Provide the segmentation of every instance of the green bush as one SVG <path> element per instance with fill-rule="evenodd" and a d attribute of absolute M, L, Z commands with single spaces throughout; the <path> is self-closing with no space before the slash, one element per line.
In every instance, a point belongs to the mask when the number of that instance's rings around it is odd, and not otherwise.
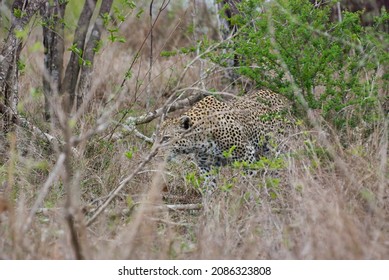
<path fill-rule="evenodd" d="M 256 86 L 269 88 L 286 96 L 293 102 L 297 113 L 304 117 L 307 108 L 320 109 L 324 118 L 340 130 L 361 125 L 372 127 L 375 121 L 383 116 L 377 106 L 385 102 L 388 77 L 383 66 L 388 64 L 389 58 L 387 50 L 388 34 L 380 31 L 380 25 L 389 17 L 385 11 L 381 17 L 376 19 L 376 25 L 371 27 L 361 26 L 360 13 L 343 12 L 342 22 L 330 20 L 330 5 L 318 8 L 313 5 L 307 0 L 281 0 L 264 3 L 260 0 L 248 0 L 238 4 L 239 13 L 228 20 L 238 27 L 238 31 L 231 41 L 226 42 L 221 48 L 210 55 L 211 60 L 221 65 L 225 65 L 234 58 L 238 58 L 239 64 L 235 72 L 254 81 Z"/>

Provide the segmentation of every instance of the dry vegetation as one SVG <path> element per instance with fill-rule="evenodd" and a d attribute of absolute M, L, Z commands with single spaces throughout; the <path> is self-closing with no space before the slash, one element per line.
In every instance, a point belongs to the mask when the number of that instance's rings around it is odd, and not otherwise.
<path fill-rule="evenodd" d="M 149 30 L 149 17 L 131 17 L 119 28 L 127 43 L 106 43 L 95 60 L 92 86 L 87 109 L 72 128 L 71 135 L 81 135 L 95 127 L 97 120 L 106 112 L 111 112 L 108 127 L 101 132 L 80 142 L 72 156 L 68 168 L 57 145 L 51 146 L 25 129 L 18 127 L 15 134 L 0 135 L 0 259 L 70 259 L 78 257 L 95 259 L 389 259 L 388 120 L 378 123 L 367 140 L 359 131 L 352 131 L 341 139 L 324 123 L 308 128 L 303 128 L 290 154 L 284 157 L 288 167 L 281 170 L 281 183 L 275 182 L 271 172 L 264 171 L 252 178 L 247 178 L 240 170 L 229 167 L 223 168 L 218 178 L 219 188 L 206 205 L 200 205 L 202 200 L 193 180 L 196 169 L 190 161 L 166 163 L 161 152 L 156 153 L 155 146 L 124 130 L 119 122 L 123 117 L 143 115 L 146 111 L 147 91 L 151 91 L 150 110 L 158 109 L 177 92 L 189 94 L 195 91 L 184 88 L 213 89 L 222 92 L 238 93 L 241 89 L 230 84 L 223 76 L 223 70 L 207 61 L 197 58 L 195 53 L 163 57 L 159 56 L 160 51 L 192 46 L 203 33 L 218 40 L 217 23 L 210 11 L 203 5 L 184 7 L 178 5 L 164 11 L 154 31 L 154 61 L 152 71 L 152 83 L 148 84 L 149 50 L 146 44 L 133 69 L 133 77 L 120 88 L 125 73 Z M 33 43 L 41 41 L 40 26 L 34 26 L 22 53 L 27 66 L 20 80 L 20 112 L 35 125 L 62 139 L 64 135 L 59 127 L 44 122 L 42 84 L 42 50 L 31 47 Z M 102 213 L 89 225 L 85 223 L 123 181 L 123 186 Z M 159 118 L 151 123 L 138 126 L 139 131 L 149 136 L 156 130 Z M 69 228 L 68 215 L 69 210 L 75 218 L 76 237 Z M 185 209 L 169 209 L 166 205 L 179 205 Z M 194 62 L 190 68 L 185 69 L 189 62 Z M 349 139 L 347 146 L 340 144 Z M 70 196 L 66 187 L 72 190 Z"/>

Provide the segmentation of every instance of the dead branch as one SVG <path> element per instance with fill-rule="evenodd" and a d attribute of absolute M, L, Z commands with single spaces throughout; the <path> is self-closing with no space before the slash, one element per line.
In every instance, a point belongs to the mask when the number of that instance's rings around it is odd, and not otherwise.
<path fill-rule="evenodd" d="M 154 143 L 156 137 L 148 137 L 140 132 L 136 129 L 136 125 L 147 123 L 161 116 L 166 113 L 175 111 L 192 105 L 203 98 L 205 96 L 211 94 L 217 94 L 236 97 L 236 96 L 226 92 L 211 92 L 204 89 L 197 88 L 193 87 L 189 87 L 176 92 L 176 93 L 187 91 L 196 91 L 199 92 L 184 99 L 177 100 L 171 103 L 172 96 L 163 106 L 153 111 L 137 117 L 128 117 L 125 122 L 125 124 L 121 124 L 125 129 L 127 133 L 117 132 L 112 135 L 112 139 L 116 140 L 124 138 L 125 135 L 128 135 L 128 133 L 133 133 L 137 137 L 149 143 Z"/>
<path fill-rule="evenodd" d="M 50 134 L 43 131 L 38 127 L 34 125 L 25 118 L 21 116 L 12 110 L 8 107 L 1 103 L 0 104 L 0 114 L 7 115 L 11 116 L 11 121 L 16 125 L 20 127 L 28 130 L 31 132 L 42 141 L 47 143 L 52 146 L 61 146 L 65 145 L 65 142 Z M 71 148 L 73 155 L 79 156 L 80 154 L 78 150 L 74 147 L 80 143 L 79 139 L 76 137 L 72 137 L 71 140 L 72 147 Z"/>
<path fill-rule="evenodd" d="M 151 212 L 172 211 L 193 211 L 202 210 L 203 208 L 202 204 L 168 204 L 166 205 L 158 205 L 154 206 L 152 205 L 148 205 L 148 210 L 153 211 Z M 110 215 L 111 218 L 118 217 L 127 217 L 131 216 L 134 212 L 133 211 L 136 206 L 139 206 L 143 203 L 137 202 L 139 203 L 134 203 L 131 208 L 125 208 L 117 211 L 111 214 Z M 46 213 L 47 216 L 48 212 L 53 209 L 43 208 L 42 207 L 41 212 L 42 213 Z M 182 225 L 184 224 L 176 223 L 171 223 L 167 221 L 156 219 L 156 220 L 161 222 L 168 223 L 176 225 Z"/>
<path fill-rule="evenodd" d="M 12 109 L 1 103 L 0 104 L 0 113 L 2 114 L 11 116 L 11 121 L 15 124 L 32 132 L 40 139 L 51 144 L 63 144 L 60 140 L 53 136 L 49 134 L 44 132 L 39 128 L 30 123 L 29 121 L 12 110 Z"/>
<path fill-rule="evenodd" d="M 212 94 L 218 94 L 228 96 L 236 96 L 232 94 L 225 92 L 212 92 L 198 88 L 189 87 L 176 92 L 178 93 L 182 91 L 187 91 L 192 90 L 198 92 L 184 99 L 178 100 L 174 102 L 169 105 L 169 102 L 163 106 L 153 111 L 137 117 L 128 117 L 126 120 L 126 124 L 128 129 L 137 133 L 134 126 L 147 123 L 159 117 L 165 113 L 168 113 L 191 106 L 200 100 L 205 96 Z M 144 137 L 140 135 L 135 135 L 142 138 Z"/>
<path fill-rule="evenodd" d="M 159 205 L 151 207 L 152 210 L 159 211 L 164 211 L 168 210 L 177 211 L 186 211 L 199 210 L 203 209 L 203 208 L 202 204 L 198 203 L 199 204 L 173 204 Z M 131 208 L 126 208 L 119 210 L 111 215 L 113 216 L 111 217 L 125 216 L 129 216 L 131 215 L 134 208 L 135 207 L 140 205 L 141 203 L 138 202 L 133 204 Z M 63 209 L 58 207 L 56 208 L 52 208 L 40 207 L 42 208 L 38 208 L 33 212 L 36 214 L 49 215 L 49 213 L 53 212 L 60 211 Z M 31 209 L 30 212 L 31 213 L 33 209 Z M 90 209 L 93 210 L 97 210 L 95 209 Z"/>
<path fill-rule="evenodd" d="M 144 124 L 149 122 L 161 116 L 166 110 L 166 106 L 157 109 L 140 116 L 136 117 L 130 117 L 126 119 L 126 124 L 130 126 L 130 127 L 135 125 Z M 198 92 L 198 93 L 192 95 L 184 99 L 176 101 L 169 106 L 166 113 L 175 111 L 176 110 L 184 108 L 184 107 L 192 105 L 203 98 L 203 96 L 204 96 L 202 92 Z"/>
<path fill-rule="evenodd" d="M 187 210 L 201 210 L 203 208 L 202 204 L 176 204 L 174 205 L 165 205 L 160 207 L 162 208 L 166 208 L 170 210 L 178 211 Z"/>
<path fill-rule="evenodd" d="M 131 133 L 132 133 L 137 137 L 148 143 L 154 143 L 154 139 L 152 137 L 148 137 L 137 130 L 136 126 L 135 125 L 131 125 L 121 124 L 122 126 L 126 131 L 126 133 L 124 134 L 120 132 L 114 133 L 112 137 L 113 140 L 123 139 L 125 136 Z"/>

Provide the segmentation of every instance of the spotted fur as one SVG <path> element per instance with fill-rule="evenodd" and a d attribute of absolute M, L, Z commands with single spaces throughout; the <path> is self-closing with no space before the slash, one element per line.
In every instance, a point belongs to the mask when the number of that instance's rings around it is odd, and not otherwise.
<path fill-rule="evenodd" d="M 279 150 L 279 145 L 288 133 L 294 122 L 289 111 L 290 107 L 287 99 L 269 90 L 259 90 L 224 102 L 213 96 L 207 96 L 196 104 L 180 117 L 166 120 L 161 127 L 163 142 L 171 142 L 169 159 L 182 154 L 193 154 L 196 162 L 202 173 L 207 173 L 214 167 L 220 167 L 231 161 L 243 161 L 252 163 L 273 151 Z M 228 152 L 231 156 L 227 158 L 223 152 Z"/>

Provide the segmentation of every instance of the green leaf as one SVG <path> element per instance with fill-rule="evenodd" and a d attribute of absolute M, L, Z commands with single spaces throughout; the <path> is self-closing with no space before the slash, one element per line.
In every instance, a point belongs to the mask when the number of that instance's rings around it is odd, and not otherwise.
<path fill-rule="evenodd" d="M 128 69 L 126 73 L 125 74 L 125 79 L 131 79 L 132 75 L 132 73 L 131 69 Z"/>
<path fill-rule="evenodd" d="M 97 53 L 99 52 L 103 45 L 103 41 L 101 40 L 97 40 L 95 43 L 95 45 L 93 49 L 94 52 Z"/>
<path fill-rule="evenodd" d="M 133 155 L 133 151 L 127 151 L 126 153 L 125 151 L 125 155 L 128 159 L 132 159 Z"/>
<path fill-rule="evenodd" d="M 23 40 L 25 40 L 27 38 L 28 34 L 28 30 L 27 29 L 24 29 L 20 30 L 15 30 L 15 35 L 18 39 Z"/>
<path fill-rule="evenodd" d="M 21 10 L 22 9 L 16 8 L 14 8 L 13 13 L 15 17 L 19 19 L 25 16 L 26 16 L 26 12 Z"/>
<path fill-rule="evenodd" d="M 138 18 L 139 19 L 142 15 L 144 13 L 144 9 L 142 8 L 140 9 L 139 10 L 136 14 L 136 18 Z"/>
<path fill-rule="evenodd" d="M 138 148 L 136 147 L 132 147 L 130 150 L 125 152 L 125 156 L 129 159 L 132 159 L 134 154 L 134 153 L 138 151 Z"/>

